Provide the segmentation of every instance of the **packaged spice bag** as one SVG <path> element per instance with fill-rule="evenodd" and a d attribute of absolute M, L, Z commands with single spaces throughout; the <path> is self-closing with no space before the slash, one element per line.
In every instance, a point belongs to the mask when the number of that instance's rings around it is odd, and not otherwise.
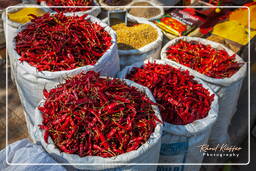
<path fill-rule="evenodd" d="M 170 12 L 159 19 L 155 20 L 154 23 L 163 30 L 168 33 L 174 34 L 175 36 L 179 36 L 186 35 L 193 30 L 199 26 L 204 23 L 205 20 L 201 17 L 195 14 L 191 13 L 192 12 L 188 9 L 177 9 Z"/>

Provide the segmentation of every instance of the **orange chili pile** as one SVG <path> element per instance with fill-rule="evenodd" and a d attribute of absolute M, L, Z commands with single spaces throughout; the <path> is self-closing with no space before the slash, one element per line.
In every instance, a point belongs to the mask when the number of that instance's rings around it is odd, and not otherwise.
<path fill-rule="evenodd" d="M 48 6 L 92 6 L 94 5 L 93 0 L 36 0 L 39 2 L 45 1 Z M 70 12 L 85 11 L 91 8 L 87 7 L 84 7 L 86 8 L 51 8 L 57 12 Z"/>
<path fill-rule="evenodd" d="M 235 60 L 235 54 L 234 54 L 230 56 L 229 55 L 225 50 L 218 50 L 213 48 L 209 45 L 205 45 L 196 41 L 192 41 L 188 42 L 187 41 L 179 40 L 177 43 L 167 48 L 166 55 L 167 53 L 167 58 L 172 60 L 176 62 L 191 68 L 205 75 L 210 77 L 219 79 L 222 78 L 226 78 L 230 77 L 236 73 L 240 68 L 243 64 L 236 61 Z"/>
<path fill-rule="evenodd" d="M 42 113 L 43 124 L 38 126 L 45 131 L 44 138 L 47 143 L 49 135 L 56 145 L 61 151 L 72 154 L 77 154 L 82 157 L 85 156 L 90 156 L 113 157 L 137 149 L 149 139 L 150 135 L 154 132 L 157 122 L 161 122 L 157 117 L 152 107 L 153 102 L 142 92 L 136 88 L 129 86 L 124 82 L 118 79 L 100 78 L 99 74 L 93 71 L 89 71 L 75 76 L 69 79 L 64 83 L 49 91 L 44 90 L 45 102 L 43 106 L 38 108 Z"/>
<path fill-rule="evenodd" d="M 127 78 L 149 88 L 153 94 L 157 102 L 160 106 L 160 110 L 163 121 L 173 124 L 179 125 L 183 125 L 191 123 L 196 120 L 204 118 L 207 116 L 214 98 L 214 94 L 210 96 L 210 92 L 206 89 L 200 84 L 193 80 L 194 77 L 190 75 L 188 71 L 181 71 L 169 65 L 158 64 L 154 63 L 149 63 L 140 68 L 135 67 L 126 77 Z"/>
<path fill-rule="evenodd" d="M 31 23 L 26 26 L 16 37 L 16 51 L 21 56 L 18 60 L 27 62 L 31 65 L 35 67 L 40 71 L 58 71 L 69 70 L 88 65 L 94 65 L 112 44 L 111 37 L 107 31 L 102 27 L 96 23 L 84 19 L 85 15 L 80 17 L 78 16 L 64 16 L 62 12 L 51 16 L 49 13 L 39 17 L 34 16 Z"/>

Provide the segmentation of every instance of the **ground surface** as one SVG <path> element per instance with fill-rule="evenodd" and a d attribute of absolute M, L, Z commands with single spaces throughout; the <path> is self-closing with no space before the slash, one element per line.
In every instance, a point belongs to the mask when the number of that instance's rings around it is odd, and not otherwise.
<path fill-rule="evenodd" d="M 14 85 L 9 76 L 9 80 L 8 82 L 9 86 L 8 91 L 8 121 L 9 126 L 8 133 L 9 138 L 8 139 L 8 143 L 12 143 L 20 139 L 27 137 L 28 135 L 23 113 L 23 108 L 20 103 L 20 101 L 15 85 Z M 0 138 L 0 149 L 4 148 L 6 143 L 5 141 L 6 117 L 6 81 L 5 83 L 6 75 L 6 68 L 4 64 L 3 64 L 1 65 L 0 66 Z"/>

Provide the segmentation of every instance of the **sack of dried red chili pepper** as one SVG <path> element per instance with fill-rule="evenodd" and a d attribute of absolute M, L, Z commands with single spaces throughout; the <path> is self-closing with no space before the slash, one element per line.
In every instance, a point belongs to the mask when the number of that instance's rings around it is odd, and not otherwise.
<path fill-rule="evenodd" d="M 32 22 L 25 25 L 18 31 L 16 38 L 12 42 L 12 48 L 9 48 L 9 53 L 10 57 L 13 61 L 13 65 L 17 88 L 26 114 L 27 114 L 32 127 L 34 123 L 34 110 L 43 97 L 42 92 L 44 88 L 52 88 L 67 77 L 77 74 L 83 71 L 93 70 L 101 73 L 101 75 L 110 76 L 114 76 L 120 70 L 115 31 L 95 17 L 89 16 L 84 17 L 72 16 L 65 16 L 61 14 L 51 15 L 47 14 L 42 17 L 34 19 Z"/>
<path fill-rule="evenodd" d="M 161 142 L 162 143 L 161 147 L 159 163 L 201 163 L 203 159 L 203 155 L 198 147 L 203 144 L 207 144 L 209 135 L 210 135 L 212 125 L 213 125 L 217 118 L 218 108 L 218 98 L 208 86 L 206 83 L 191 76 L 189 72 L 179 68 L 165 60 L 145 60 L 147 61 L 137 63 L 127 67 L 118 74 L 118 77 L 129 79 L 149 88 L 159 105 L 160 112 L 164 122 L 164 127 Z M 195 170 L 199 170 L 200 167 L 183 166 L 185 171 Z M 159 169 L 171 169 L 172 166 L 165 167 L 159 166 Z M 179 168 L 181 166 L 175 166 Z"/>
<path fill-rule="evenodd" d="M 101 12 L 101 8 L 99 4 L 96 0 L 36 0 L 43 6 L 49 6 L 53 13 L 59 12 L 63 12 L 67 15 L 69 16 L 76 15 L 81 16 L 85 14 L 91 15 L 97 17 Z M 84 8 L 76 8 L 72 7 L 68 8 L 67 6 L 85 6 Z M 53 6 L 66 6 L 65 8 L 53 8 Z M 85 7 L 87 6 L 94 6 L 92 7 Z"/>
<path fill-rule="evenodd" d="M 182 68 L 189 70 L 192 75 L 203 80 L 216 92 L 220 99 L 219 102 L 219 106 L 220 110 L 217 122 L 215 123 L 209 142 L 211 144 L 224 144 L 229 142 L 228 128 L 232 118 L 235 112 L 243 80 L 246 74 L 247 64 L 236 54 L 231 50 L 219 43 L 213 42 L 205 39 L 192 37 L 181 37 L 172 40 L 164 46 L 161 52 L 161 58 L 166 59 L 172 63 Z"/>
<path fill-rule="evenodd" d="M 74 164 L 74 167 L 81 169 L 95 170 L 99 170 L 120 167 L 122 163 L 158 163 L 162 125 L 161 117 L 152 94 L 147 88 L 128 80 L 122 80 L 115 78 L 100 77 L 99 73 L 92 71 L 85 73 L 81 73 L 67 80 L 63 83 L 48 91 L 44 90 L 45 99 L 41 101 L 39 106 L 36 111 L 36 120 L 35 127 L 38 140 L 50 155 L 60 162 L 91 164 L 109 164 L 113 163 L 120 164 L 119 166 L 78 166 Z M 131 170 L 156 170 L 156 166 L 141 167 L 141 166 L 124 166 L 118 169 Z"/>

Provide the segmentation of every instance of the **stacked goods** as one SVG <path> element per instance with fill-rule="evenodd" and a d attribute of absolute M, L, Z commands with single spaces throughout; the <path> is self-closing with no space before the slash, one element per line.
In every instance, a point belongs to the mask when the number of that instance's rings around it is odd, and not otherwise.
<path fill-rule="evenodd" d="M 246 27 L 248 27 L 249 26 L 248 22 L 249 18 L 248 13 L 249 15 L 248 10 L 250 10 L 250 28 L 255 30 L 256 28 L 256 19 L 255 21 L 256 15 L 256 2 L 252 2 L 250 3 L 246 4 L 245 3 L 244 8 L 241 8 L 237 9 L 230 14 L 229 19 L 231 21 L 236 21 L 240 24 Z"/>
<path fill-rule="evenodd" d="M 202 163 L 203 156 L 196 147 L 207 142 L 210 134 L 211 128 L 217 117 L 218 106 L 217 105 L 217 98 L 204 82 L 196 79 L 187 72 L 163 60 L 155 60 L 153 61 L 144 61 L 127 67 L 119 73 L 119 77 L 129 79 L 149 88 L 154 96 L 158 105 L 159 103 L 160 112 L 164 122 L 164 132 L 161 140 L 160 163 Z M 199 167 L 193 167 L 183 167 L 187 170 L 197 170 Z M 159 166 L 159 169 L 168 169 L 165 167 Z"/>
<path fill-rule="evenodd" d="M 135 2 L 131 3 L 129 10 L 128 8 L 128 13 L 130 16 L 131 17 L 135 17 L 144 18 L 149 20 L 153 20 L 161 17 L 164 13 L 164 12 L 163 8 L 155 7 L 153 7 L 157 5 L 151 2 L 145 1 L 133 1 Z M 145 6 L 145 8 L 137 7 L 135 6 Z"/>
<path fill-rule="evenodd" d="M 137 151 L 142 156 L 149 152 L 142 152 L 142 148 L 146 151 L 145 143 L 151 142 L 151 149 L 155 143 L 160 144 L 160 130 L 161 124 L 160 115 L 156 113 L 156 106 L 152 106 L 154 103 L 152 98 L 135 85 L 131 86 L 125 82 L 118 79 L 103 78 L 97 73 L 93 71 L 89 71 L 86 73 L 81 73 L 67 80 L 63 84 L 59 84 L 56 88 L 51 89 L 50 91 L 44 90 L 45 99 L 42 105 L 38 107 L 36 123 L 39 124 L 40 135 L 40 139 L 43 140 L 42 144 L 50 154 L 52 152 L 48 145 L 53 143 L 57 149 L 66 154 L 66 161 L 73 156 L 68 154 L 76 154 L 78 158 L 84 159 L 96 156 L 102 157 L 97 162 L 105 161 L 103 158 L 111 158 L 116 161 L 120 160 L 119 155 L 124 154 L 123 158 L 130 160 L 127 156 L 132 156 L 132 151 L 135 159 Z M 145 162 L 158 162 L 158 154 L 153 161 L 142 161 Z M 159 153 L 160 145 L 154 149 Z"/>
<path fill-rule="evenodd" d="M 61 13 L 51 15 L 48 13 L 40 17 L 35 17 L 32 22 L 25 25 L 20 29 L 12 43 L 13 48 L 10 49 L 10 59 L 11 59 L 18 91 L 28 119 L 27 120 L 30 125 L 29 128 L 34 125 L 34 110 L 43 97 L 42 90 L 45 88 L 51 88 L 58 84 L 62 80 L 66 77 L 75 75 L 83 71 L 93 70 L 99 72 L 103 75 L 110 76 L 114 76 L 119 70 L 119 61 L 115 34 L 113 30 L 99 20 L 91 16 L 66 16 Z"/>
<path fill-rule="evenodd" d="M 238 52 L 241 48 L 244 45 L 248 44 L 248 43 L 256 34 L 256 19 L 255 21 L 256 15 L 256 2 L 254 2 L 243 5 L 248 7 L 250 9 L 244 8 L 240 8 L 233 11 L 229 14 L 228 20 L 217 24 L 213 27 L 213 31 L 211 36 L 206 39 L 211 40 L 219 42 L 223 44 L 235 52 Z M 250 10 L 250 29 L 249 27 L 248 20 L 249 22 L 248 10 Z"/>
<path fill-rule="evenodd" d="M 52 7 L 57 6 L 65 6 L 62 8 L 58 7 L 54 8 L 50 8 L 55 12 L 63 12 L 67 15 L 73 15 L 75 14 L 80 16 L 86 14 L 92 15 L 94 16 L 98 16 L 101 11 L 101 9 L 99 6 L 99 5 L 96 0 L 36 0 L 42 4 L 40 5 Z M 79 6 L 80 7 L 75 7 L 75 6 Z M 85 7 L 82 7 L 83 6 Z"/>
<path fill-rule="evenodd" d="M 236 111 L 236 107 L 242 82 L 246 72 L 246 65 L 242 59 L 231 51 L 222 45 L 218 43 L 212 42 L 208 40 L 198 38 L 186 37 L 183 37 L 175 39 L 166 44 L 166 46 L 162 49 L 161 56 L 162 59 L 166 59 L 173 64 L 185 69 L 187 69 L 195 76 L 207 82 L 212 89 L 217 93 L 220 99 L 219 101 L 220 111 L 218 120 L 214 126 L 210 140 L 210 144 L 217 144 L 228 143 L 229 140 L 227 131 L 232 117 Z M 223 132 L 220 136 L 219 132 Z"/>
<path fill-rule="evenodd" d="M 91 23 L 91 21 L 83 19 L 85 16 L 78 17 L 76 16 L 70 18 L 65 16 L 62 13 L 52 16 L 48 13 L 41 17 L 35 17 L 29 25 L 16 36 L 16 51 L 21 56 L 20 61 L 26 61 L 32 66 L 36 67 L 38 71 L 57 71 L 70 70 L 87 65 L 94 65 L 99 59 L 110 47 L 112 45 L 111 38 L 107 31 L 96 23 Z M 41 31 L 37 31 L 36 29 L 41 29 Z"/>
<path fill-rule="evenodd" d="M 116 22 L 117 24 L 110 26 L 117 32 L 118 51 L 120 59 L 120 64 L 121 68 L 125 68 L 124 67 L 140 61 L 144 60 L 150 56 L 153 58 L 157 58 L 159 57 L 162 44 L 163 36 L 161 30 L 156 26 L 150 22 L 147 21 L 143 19 L 136 19 L 132 20 L 132 19 L 128 17 L 128 24 L 126 25 L 122 22 Z"/>

